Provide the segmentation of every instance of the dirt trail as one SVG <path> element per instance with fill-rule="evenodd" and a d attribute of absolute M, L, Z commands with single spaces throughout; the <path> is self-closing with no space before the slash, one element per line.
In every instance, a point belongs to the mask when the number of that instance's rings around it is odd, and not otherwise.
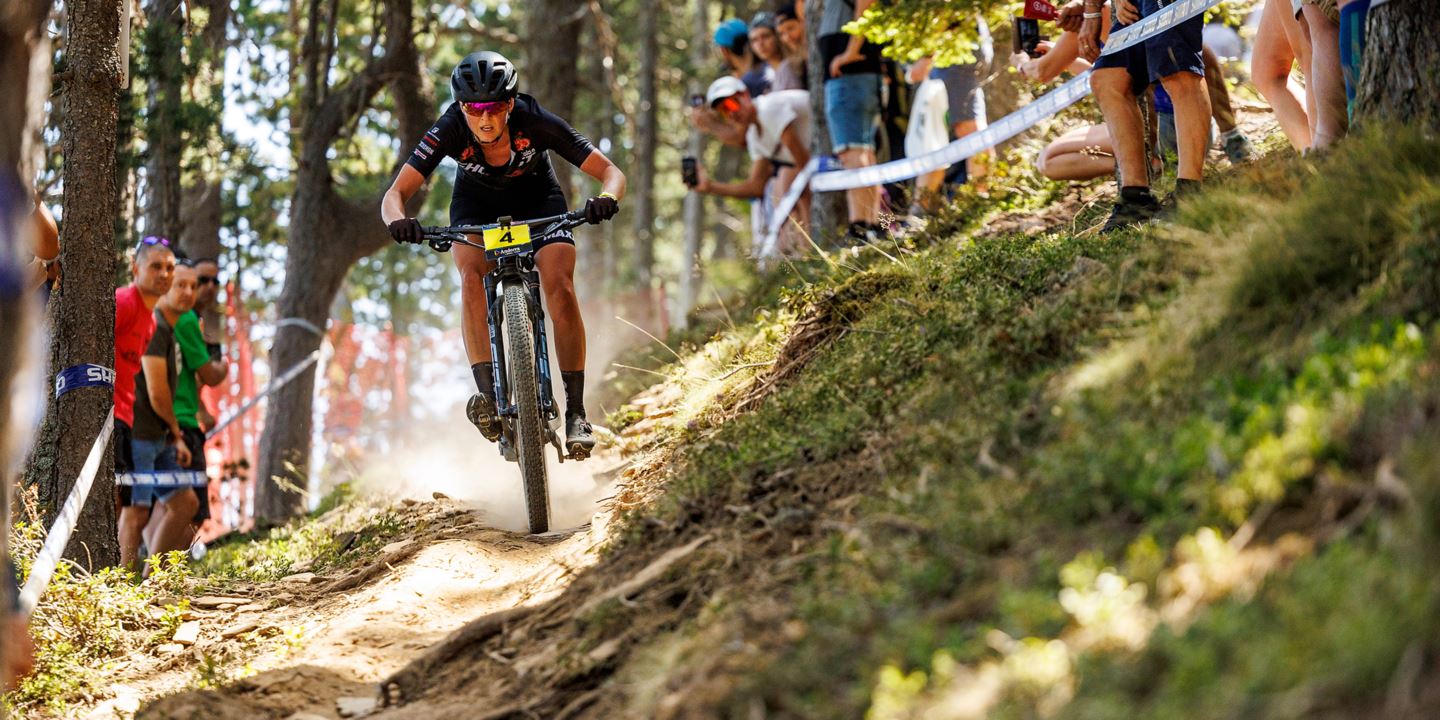
<path fill-rule="evenodd" d="M 614 453 L 600 454 L 585 463 L 550 464 L 555 531 L 535 537 L 515 531 L 524 525 L 518 475 L 512 464 L 471 457 L 468 467 L 439 452 L 421 455 L 421 460 L 393 473 L 390 490 L 401 497 L 394 510 L 407 530 L 371 564 L 342 574 L 244 586 L 224 592 L 233 603 L 191 602 L 202 629 L 199 639 L 182 653 L 158 657 L 137 654 L 117 670 L 112 696 L 83 716 L 97 720 L 132 717 L 151 718 L 338 718 L 346 705 L 360 715 L 377 697 L 377 682 L 406 666 L 461 625 L 476 618 L 548 601 L 564 590 L 576 571 L 594 562 L 611 514 L 608 501 L 623 461 Z M 239 654 L 254 673 L 220 693 L 193 691 L 209 657 Z M 268 636 L 253 656 L 247 654 L 242 639 Z M 448 443 L 456 457 L 477 449 L 473 444 Z M 425 491 L 419 480 L 429 477 L 428 486 L 443 490 Z"/>

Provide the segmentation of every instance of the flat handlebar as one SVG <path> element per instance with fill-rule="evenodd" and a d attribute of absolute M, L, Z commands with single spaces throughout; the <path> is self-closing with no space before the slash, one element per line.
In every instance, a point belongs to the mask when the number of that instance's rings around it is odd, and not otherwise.
<path fill-rule="evenodd" d="M 571 229 L 587 223 L 584 210 L 577 210 L 557 215 L 543 218 L 478 225 L 444 226 L 422 226 L 422 236 L 433 249 L 442 252 L 448 251 L 452 242 L 483 249 L 483 245 L 470 241 L 468 236 L 482 234 L 486 231 L 506 227 L 527 226 L 531 228 L 544 227 L 535 236 L 542 238 L 560 231 Z"/>

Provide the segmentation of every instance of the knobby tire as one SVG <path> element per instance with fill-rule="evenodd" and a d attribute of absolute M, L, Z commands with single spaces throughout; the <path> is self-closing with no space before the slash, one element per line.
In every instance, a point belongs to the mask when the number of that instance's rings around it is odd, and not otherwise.
<path fill-rule="evenodd" d="M 545 462 L 546 432 L 539 401 L 534 335 L 526 288 L 521 283 L 507 283 L 503 294 L 504 320 L 508 349 L 507 353 L 511 394 L 518 412 L 517 435 L 517 456 L 522 475 L 530 532 L 535 535 L 549 530 L 550 504 Z"/>

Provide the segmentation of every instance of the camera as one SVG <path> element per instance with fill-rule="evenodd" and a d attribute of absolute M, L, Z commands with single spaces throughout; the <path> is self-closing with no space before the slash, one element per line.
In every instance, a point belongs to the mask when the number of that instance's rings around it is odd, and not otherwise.
<path fill-rule="evenodd" d="M 681 164 L 682 176 L 682 180 L 687 187 L 693 188 L 698 185 L 697 158 L 688 156 L 682 158 Z"/>
<path fill-rule="evenodd" d="M 1038 58 L 1043 54 L 1038 49 L 1039 42 L 1044 39 L 1039 30 L 1039 21 L 1033 18 L 1015 17 L 1013 23 L 1013 44 L 1015 53 L 1023 52 L 1031 58 Z"/>

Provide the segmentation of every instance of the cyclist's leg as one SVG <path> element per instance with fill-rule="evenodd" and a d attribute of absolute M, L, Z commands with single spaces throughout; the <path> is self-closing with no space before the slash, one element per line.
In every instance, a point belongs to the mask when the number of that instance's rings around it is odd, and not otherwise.
<path fill-rule="evenodd" d="M 554 327 L 557 359 L 562 372 L 583 371 L 586 351 L 585 332 L 573 278 L 577 254 L 573 244 L 564 241 L 547 243 L 537 252 L 536 261 L 541 277 L 541 286 L 545 294 L 548 313 Z"/>

